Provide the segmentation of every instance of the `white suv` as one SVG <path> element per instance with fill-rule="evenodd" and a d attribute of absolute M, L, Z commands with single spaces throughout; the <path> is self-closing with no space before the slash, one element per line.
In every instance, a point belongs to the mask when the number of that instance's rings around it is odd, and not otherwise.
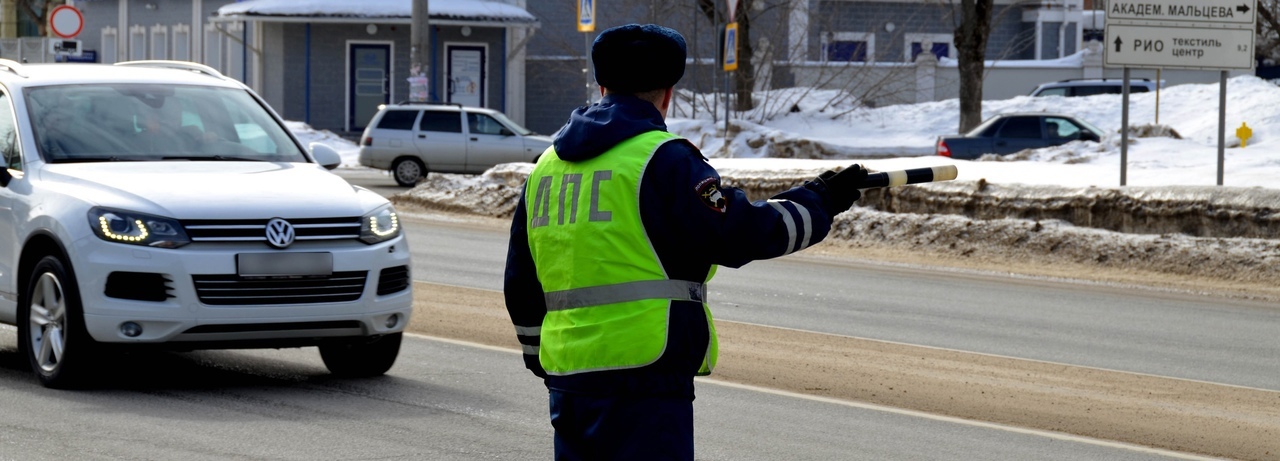
<path fill-rule="evenodd" d="M 17 326 L 19 350 L 44 386 L 75 387 L 93 379 L 96 361 L 122 345 L 139 344 L 180 349 L 317 346 L 331 373 L 365 377 L 385 373 L 394 363 L 412 308 L 409 249 L 389 201 L 326 171 L 341 162 L 335 150 L 315 143 L 306 151 L 265 102 L 245 86 L 199 63 L 147 61 L 116 64 L 25 64 L 0 59 L 0 204 L 0 322 Z"/>
<path fill-rule="evenodd" d="M 428 171 L 447 173 L 481 173 L 498 164 L 517 162 L 533 162 L 553 143 L 550 137 L 538 135 L 514 122 L 497 110 L 456 105 L 412 104 L 383 105 L 365 129 L 360 144 L 359 163 L 364 166 L 391 171 L 394 180 L 401 186 L 411 187 L 425 177 Z"/>

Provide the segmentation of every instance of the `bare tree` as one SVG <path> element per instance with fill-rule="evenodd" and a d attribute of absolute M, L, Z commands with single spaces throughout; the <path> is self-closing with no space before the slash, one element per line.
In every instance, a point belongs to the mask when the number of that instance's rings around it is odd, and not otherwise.
<path fill-rule="evenodd" d="M 1257 13 L 1260 19 L 1257 24 L 1255 54 L 1258 59 L 1270 64 L 1280 64 L 1280 24 L 1276 17 L 1280 7 L 1275 0 L 1260 0 L 1256 3 Z"/>
<path fill-rule="evenodd" d="M 958 56 L 958 71 L 960 80 L 959 101 L 960 107 L 959 132 L 964 133 L 979 125 L 982 120 L 983 80 L 987 44 L 990 33 L 994 0 L 961 0 L 961 21 L 954 31 L 954 41 Z"/>
<path fill-rule="evenodd" d="M 751 37 L 751 15 L 740 5 L 736 8 L 734 20 L 738 23 L 737 40 L 739 51 L 737 57 L 738 67 L 734 74 L 735 111 L 746 111 L 754 108 L 753 92 L 755 76 L 753 61 L 753 47 Z M 717 23 L 716 0 L 697 0 L 700 9 L 713 26 L 719 27 L 723 25 Z M 739 3 L 744 3 L 739 0 L 730 0 Z"/>
<path fill-rule="evenodd" d="M 32 20 L 38 27 L 39 36 L 43 37 L 48 35 L 47 26 L 49 12 L 58 5 L 64 3 L 63 1 L 45 0 L 17 0 L 17 7 Z"/>

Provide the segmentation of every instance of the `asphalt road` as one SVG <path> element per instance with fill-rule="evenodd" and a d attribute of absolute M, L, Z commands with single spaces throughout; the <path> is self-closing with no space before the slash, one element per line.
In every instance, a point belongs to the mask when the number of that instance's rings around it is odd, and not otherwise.
<path fill-rule="evenodd" d="M 709 287 L 713 314 L 722 319 L 967 351 L 1275 390 L 1280 390 L 1280 361 L 1274 358 L 1280 346 L 1280 305 L 1158 290 L 898 266 L 813 256 L 803 252 L 783 258 L 753 262 L 739 269 L 721 268 Z M 496 227 L 407 224 L 414 256 L 414 279 L 477 288 L 501 290 L 507 238 L 506 230 Z M 377 169 L 344 169 L 336 171 L 353 183 L 390 195 L 406 191 Z"/>
<path fill-rule="evenodd" d="M 0 327 L 0 399 L 4 409 L 0 424 L 0 460 L 32 461 L 77 459 L 128 460 L 338 460 L 371 459 L 438 460 L 511 460 L 550 459 L 552 451 L 544 386 L 520 367 L 515 352 L 408 336 L 398 361 L 387 377 L 354 380 L 330 379 L 313 348 L 302 349 L 173 353 L 138 353 L 112 365 L 94 389 L 70 392 L 43 389 L 18 364 L 14 329 Z M 702 382 L 695 403 L 698 460 L 955 460 L 981 458 L 1032 460 L 1136 460 L 1169 458 L 1142 449 L 1047 433 L 1029 433 L 1003 427 L 797 397 Z"/>
<path fill-rule="evenodd" d="M 1280 390 L 1280 362 L 1274 356 L 1280 345 L 1280 305 L 1149 290 L 886 265 L 808 256 L 802 253 L 774 260 L 752 262 L 740 269 L 720 269 L 708 288 L 712 312 L 721 319 L 1062 363 L 1276 390 Z M 482 289 L 501 290 L 507 238 L 506 230 L 409 218 L 405 220 L 413 254 L 415 279 Z"/>
<path fill-rule="evenodd" d="M 521 368 L 513 352 L 418 337 L 408 337 L 399 360 L 388 376 L 360 381 L 329 378 L 314 349 L 135 354 L 104 366 L 101 383 L 89 391 L 65 392 L 43 389 L 19 365 L 13 328 L 0 328 L 0 400 L 4 408 L 0 431 L 0 460 L 91 459 L 546 459 L 551 452 L 545 388 Z M 1276 307 L 1154 292 L 888 266 L 873 266 L 795 256 L 723 271 L 712 285 L 712 307 L 719 318 L 952 348 L 1181 377 L 1209 376 L 1208 381 L 1276 388 L 1259 377 L 1276 376 L 1276 340 L 1261 333 L 1280 325 Z M 700 381 L 696 406 L 698 459 L 766 460 L 781 459 L 1155 459 L 1170 455 L 1136 447 L 864 405 Z M 501 227 L 405 217 L 414 257 L 414 279 L 499 290 L 507 235 Z"/>

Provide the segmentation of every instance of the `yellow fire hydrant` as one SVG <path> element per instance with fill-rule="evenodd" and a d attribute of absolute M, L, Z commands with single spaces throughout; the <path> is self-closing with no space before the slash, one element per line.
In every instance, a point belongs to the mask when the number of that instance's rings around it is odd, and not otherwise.
<path fill-rule="evenodd" d="M 1246 123 L 1242 122 L 1242 125 L 1235 131 L 1236 135 L 1241 141 L 1241 148 L 1245 148 L 1248 140 L 1252 134 L 1252 130 L 1248 127 Z"/>

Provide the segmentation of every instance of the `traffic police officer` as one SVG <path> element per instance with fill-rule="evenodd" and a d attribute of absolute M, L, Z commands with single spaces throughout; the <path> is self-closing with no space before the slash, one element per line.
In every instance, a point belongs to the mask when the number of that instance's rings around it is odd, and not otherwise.
<path fill-rule="evenodd" d="M 785 255 L 820 242 L 828 234 L 833 216 L 849 208 L 860 196 L 857 186 L 868 174 L 860 165 L 830 172 L 765 201 L 751 202 L 740 189 L 722 187 L 719 176 L 693 144 L 666 131 L 665 120 L 675 85 L 685 72 L 686 44 L 680 33 L 662 26 L 633 24 L 607 29 L 596 38 L 591 53 L 603 98 L 596 104 L 576 109 L 530 174 L 512 223 L 504 286 L 505 301 L 523 349 L 525 366 L 544 379 L 549 390 L 556 459 L 693 459 L 693 376 L 710 374 L 716 363 L 717 343 L 705 286 L 719 265 L 737 268 L 751 261 Z"/>

